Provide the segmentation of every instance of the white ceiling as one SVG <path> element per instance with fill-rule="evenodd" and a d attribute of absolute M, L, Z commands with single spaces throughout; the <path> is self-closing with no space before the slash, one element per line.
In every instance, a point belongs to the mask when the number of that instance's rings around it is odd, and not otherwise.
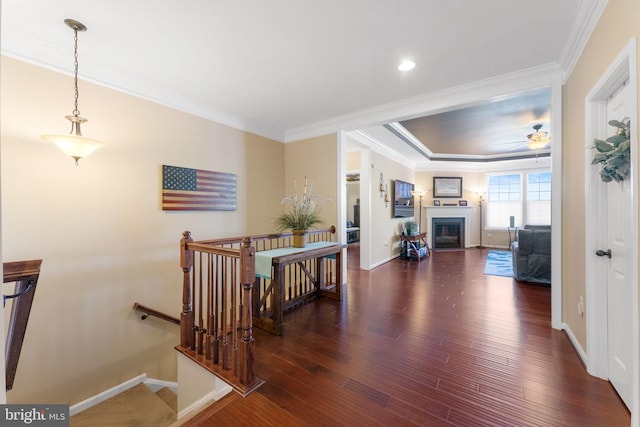
<path fill-rule="evenodd" d="M 3 0 L 1 6 L 1 53 L 70 74 L 73 66 L 73 32 L 62 22 L 66 17 L 80 20 L 89 30 L 79 35 L 80 77 L 235 127 L 283 141 L 315 133 L 377 126 L 398 120 L 419 117 L 420 111 L 401 109 L 419 98 L 460 86 L 551 64 L 565 70 L 570 68 L 607 0 L 269 0 L 182 0 Z M 399 72 L 397 66 L 404 57 L 417 62 L 414 71 Z"/>

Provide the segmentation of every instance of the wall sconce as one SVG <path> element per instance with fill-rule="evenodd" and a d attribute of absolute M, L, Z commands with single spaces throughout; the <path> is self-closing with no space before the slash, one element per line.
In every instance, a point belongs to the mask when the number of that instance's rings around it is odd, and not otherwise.
<path fill-rule="evenodd" d="M 390 201 L 390 197 L 388 191 L 388 187 L 386 183 L 384 186 L 384 197 L 385 207 L 388 207 L 388 205 Z"/>
<path fill-rule="evenodd" d="M 379 176 L 379 188 L 380 196 L 382 199 L 385 193 L 385 188 L 383 175 L 382 171 Z"/>
<path fill-rule="evenodd" d="M 46 141 L 55 143 L 65 154 L 75 159 L 75 164 L 78 165 L 78 161 L 82 158 L 87 156 L 97 149 L 102 147 L 104 143 L 95 139 L 84 137 L 81 132 L 81 124 L 88 120 L 79 116 L 80 112 L 78 108 L 78 31 L 86 31 L 87 27 L 83 24 L 72 19 L 65 19 L 64 23 L 74 31 L 74 87 L 75 91 L 74 102 L 74 109 L 71 114 L 64 117 L 71 122 L 71 131 L 69 135 L 55 134 L 49 134 L 40 136 Z"/>

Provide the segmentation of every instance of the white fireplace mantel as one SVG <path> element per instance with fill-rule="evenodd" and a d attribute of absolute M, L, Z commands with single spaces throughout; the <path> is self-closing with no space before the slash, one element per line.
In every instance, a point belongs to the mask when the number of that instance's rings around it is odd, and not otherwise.
<path fill-rule="evenodd" d="M 432 228 L 433 218 L 464 218 L 464 248 L 470 247 L 470 237 L 471 233 L 470 222 L 470 217 L 474 207 L 472 206 L 426 206 L 426 218 L 427 234 L 431 247 L 434 247 Z"/>

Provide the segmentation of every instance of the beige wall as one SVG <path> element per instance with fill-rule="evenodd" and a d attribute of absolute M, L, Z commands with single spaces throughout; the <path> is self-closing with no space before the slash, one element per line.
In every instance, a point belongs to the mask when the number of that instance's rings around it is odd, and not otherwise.
<path fill-rule="evenodd" d="M 294 176 L 296 180 L 298 191 L 303 188 L 305 175 L 309 184 L 313 184 L 313 194 L 317 195 L 319 201 L 325 200 L 321 213 L 324 223 L 319 227 L 324 228 L 334 225 L 338 228 L 338 208 L 339 204 L 338 189 L 338 165 L 336 160 L 338 157 L 337 134 L 323 136 L 289 143 L 285 144 L 285 186 L 286 192 L 281 197 L 293 195 Z"/>
<path fill-rule="evenodd" d="M 586 349 L 586 320 L 578 315 L 576 306 L 579 296 L 586 296 L 584 251 L 579 250 L 585 246 L 585 179 L 584 174 L 585 156 L 590 155 L 585 149 L 585 98 L 615 58 L 632 37 L 640 37 L 640 3 L 632 0 L 615 0 L 609 2 L 597 26 L 564 88 L 563 99 L 563 226 L 563 282 L 564 286 L 563 303 L 563 320 L 569 327 L 584 349 Z"/>
<path fill-rule="evenodd" d="M 360 151 L 352 151 L 346 153 L 345 160 L 345 165 L 347 173 L 352 172 L 359 171 L 361 168 L 361 160 Z"/>
<path fill-rule="evenodd" d="M 184 230 L 191 230 L 195 239 L 270 232 L 272 219 L 277 214 L 284 187 L 285 145 L 95 85 L 80 81 L 80 114 L 90 120 L 82 127 L 85 135 L 104 140 L 108 145 L 80 162 L 78 167 L 57 148 L 39 140 L 40 133 L 68 133 L 68 123 L 64 118 L 73 107 L 73 78 L 4 57 L 1 64 L 2 182 L 3 261 L 43 258 L 42 271 L 14 387 L 7 395 L 9 403 L 75 403 L 144 372 L 153 378 L 176 380 L 176 357 L 173 347 L 179 342 L 178 327 L 151 318 L 142 322 L 130 307 L 137 301 L 178 317 L 181 309 L 181 273 L 179 267 L 179 240 Z M 237 212 L 162 212 L 161 207 L 161 164 L 189 167 L 237 174 Z"/>
<path fill-rule="evenodd" d="M 399 236 L 401 232 L 401 224 L 411 218 L 392 218 L 393 189 L 391 187 L 396 179 L 408 182 L 415 183 L 415 174 L 413 170 L 401 164 L 383 156 L 375 152 L 371 152 L 371 181 L 370 190 L 371 210 L 370 214 L 371 220 L 370 249 L 372 265 L 380 264 L 398 256 L 400 252 L 400 245 Z M 384 200 L 380 195 L 380 173 L 383 173 L 383 183 L 387 186 L 390 200 L 386 206 Z"/>

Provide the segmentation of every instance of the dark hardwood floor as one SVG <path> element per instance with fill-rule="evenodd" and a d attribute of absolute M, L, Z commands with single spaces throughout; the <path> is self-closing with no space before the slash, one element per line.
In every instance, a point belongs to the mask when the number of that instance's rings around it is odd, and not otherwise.
<path fill-rule="evenodd" d="M 630 414 L 609 383 L 588 375 L 565 334 L 550 327 L 550 287 L 521 283 L 509 278 L 483 275 L 487 250 L 472 249 L 454 252 L 438 252 L 420 262 L 397 259 L 370 271 L 358 270 L 358 246 L 350 246 L 347 295 L 343 302 L 321 299 L 295 309 L 286 315 L 285 335 L 277 337 L 255 328 L 257 372 L 267 382 L 245 400 L 233 392 L 184 424 L 191 426 L 405 426 L 629 426 Z"/>

